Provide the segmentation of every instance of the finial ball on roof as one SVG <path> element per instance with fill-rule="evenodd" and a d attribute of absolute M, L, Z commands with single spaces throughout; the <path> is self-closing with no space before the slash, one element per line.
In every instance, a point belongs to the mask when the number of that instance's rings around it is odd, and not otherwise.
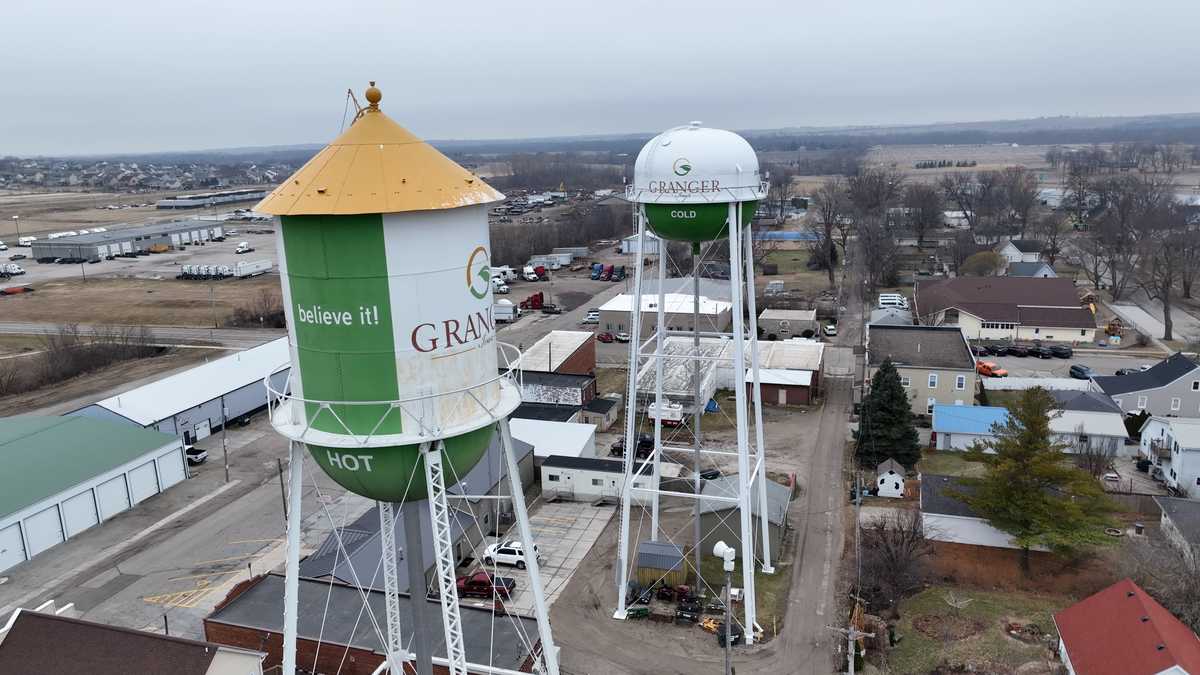
<path fill-rule="evenodd" d="M 375 86 L 375 82 L 371 81 L 369 86 L 365 92 L 365 98 L 371 106 L 377 106 L 381 100 L 382 96 L 380 89 Z"/>

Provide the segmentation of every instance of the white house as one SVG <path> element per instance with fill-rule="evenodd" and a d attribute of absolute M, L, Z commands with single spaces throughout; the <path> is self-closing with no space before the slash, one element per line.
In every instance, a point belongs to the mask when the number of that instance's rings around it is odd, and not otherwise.
<path fill-rule="evenodd" d="M 624 482 L 623 460 L 588 457 L 575 457 L 552 455 L 544 460 L 541 467 L 542 495 L 547 498 L 553 497 L 574 501 L 595 501 L 601 499 L 620 499 Z M 646 488 L 652 484 L 652 465 L 640 463 L 634 467 L 633 487 Z M 680 465 L 664 461 L 660 466 L 660 477 L 675 478 L 680 474 Z M 648 503 L 650 495 L 635 490 L 631 500 L 636 503 Z"/>
<path fill-rule="evenodd" d="M 1152 416 L 1142 426 L 1139 456 L 1150 460 L 1161 470 L 1165 484 L 1190 498 L 1200 497 L 1200 419 Z"/>
<path fill-rule="evenodd" d="M 1005 258 L 1009 263 L 1030 262 L 1038 262 L 1041 258 L 1043 243 L 1036 240 L 1015 239 L 1003 242 L 995 247 L 995 252 Z"/>
<path fill-rule="evenodd" d="M 1041 261 L 1034 262 L 1013 262 L 1009 263 L 1005 271 L 1005 276 L 1018 277 L 1057 278 L 1057 275 L 1053 269 L 1048 263 Z"/>
<path fill-rule="evenodd" d="M 1067 453 L 1077 453 L 1085 446 L 1094 450 L 1104 451 L 1113 456 L 1133 456 L 1133 450 L 1124 444 L 1128 437 L 1123 414 L 1110 399 L 1098 392 L 1072 391 L 1051 391 L 1057 406 L 1050 411 L 1049 428 L 1054 442 L 1066 445 L 1063 451 Z M 968 450 L 974 443 L 991 439 L 993 426 L 1006 424 L 1008 417 L 1008 409 L 992 406 L 959 406 L 939 405 L 934 407 L 932 426 L 934 445 L 939 450 Z"/>
<path fill-rule="evenodd" d="M 985 406 L 950 405 L 938 404 L 933 407 L 932 425 L 934 446 L 939 450 L 951 450 L 966 451 L 977 442 L 992 438 L 992 427 L 996 424 L 1003 424 L 1007 419 L 1007 410 L 1001 407 Z"/>
<path fill-rule="evenodd" d="M 1179 550 L 1193 571 L 1200 572 L 1200 501 L 1170 497 L 1158 496 L 1153 498 L 1161 510 L 1160 523 L 1160 530 L 1167 540 Z"/>
<path fill-rule="evenodd" d="M 923 473 L 921 477 L 920 504 L 922 515 L 922 528 L 926 539 L 947 543 L 1017 549 L 1010 535 L 994 527 L 980 517 L 963 501 L 951 493 L 969 494 L 971 489 L 964 485 L 955 477 Z M 1032 550 L 1046 551 L 1041 547 L 1036 547 Z"/>

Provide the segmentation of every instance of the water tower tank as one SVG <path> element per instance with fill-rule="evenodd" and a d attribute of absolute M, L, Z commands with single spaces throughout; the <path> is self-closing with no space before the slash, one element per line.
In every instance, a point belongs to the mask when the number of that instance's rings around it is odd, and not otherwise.
<path fill-rule="evenodd" d="M 347 130 L 265 198 L 254 210 L 280 216 L 277 234 L 280 273 L 291 351 L 291 392 L 273 413 L 273 423 L 282 434 L 305 443 L 321 468 L 343 487 L 372 499 L 395 502 L 426 497 L 419 443 L 444 440 L 448 476 L 464 475 L 486 451 L 495 418 L 508 415 L 519 403 L 519 391 L 497 376 L 497 348 L 492 310 L 487 205 L 504 196 L 379 111 L 380 91 L 372 86 L 365 94 L 369 104 Z"/>
<path fill-rule="evenodd" d="M 649 140 L 640 152 L 635 163 L 633 184 L 627 189 L 627 200 L 642 204 L 649 228 L 663 239 L 693 242 L 713 241 L 727 236 L 728 203 L 743 202 L 743 223 L 749 223 L 756 209 L 757 201 L 766 195 L 766 189 L 760 177 L 757 155 L 747 141 L 733 132 L 703 127 L 698 121 L 670 129 Z"/>

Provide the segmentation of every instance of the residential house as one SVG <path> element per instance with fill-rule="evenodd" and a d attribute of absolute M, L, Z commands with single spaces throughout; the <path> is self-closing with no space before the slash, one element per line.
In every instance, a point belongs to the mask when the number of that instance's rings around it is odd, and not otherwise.
<path fill-rule="evenodd" d="M 1151 460 L 1167 486 L 1176 490 L 1184 496 L 1200 497 L 1200 419 L 1151 416 L 1142 426 L 1139 453 L 1140 457 Z"/>
<path fill-rule="evenodd" d="M 1023 239 L 1003 241 L 994 248 L 995 252 L 1002 256 L 1010 263 L 1027 262 L 1031 263 L 1040 261 L 1042 252 L 1044 247 L 1042 241 Z"/>
<path fill-rule="evenodd" d="M 1182 554 L 1193 571 L 1200 572 L 1200 501 L 1180 498 L 1162 496 L 1153 498 L 1161 510 L 1160 523 L 1160 530 L 1164 535 Z"/>
<path fill-rule="evenodd" d="M 58 614 L 19 609 L 7 620 L 0 624 L 0 673 L 7 675 L 42 675 L 50 673 L 86 673 L 90 675 L 125 675 L 133 673 L 169 673 L 181 675 L 262 675 L 266 654 L 258 649 L 233 647 L 87 621 Z"/>
<path fill-rule="evenodd" d="M 1153 415 L 1163 415 L 1175 417 L 1200 417 L 1200 372 L 1195 361 L 1181 353 L 1177 353 L 1144 371 L 1118 376 L 1094 376 L 1092 380 L 1099 389 L 1112 398 L 1120 409 L 1129 413 L 1146 411 Z"/>
<path fill-rule="evenodd" d="M 1047 263 L 1042 261 L 1028 262 L 1010 262 L 1005 271 L 1005 276 L 1014 277 L 1045 278 L 1057 278 L 1057 275 L 1052 267 Z"/>
<path fill-rule="evenodd" d="M 973 491 L 956 477 L 931 474 L 921 474 L 920 503 L 923 533 L 926 539 L 937 542 L 1015 549 L 1020 548 L 1013 543 L 1011 535 L 996 528 L 975 513 L 971 507 L 956 495 L 969 495 Z M 1032 550 L 1046 551 L 1041 547 L 1036 547 Z"/>
<path fill-rule="evenodd" d="M 959 327 L 968 339 L 1010 340 L 1037 340 L 1071 343 L 1091 342 L 1095 339 L 1096 321 L 1091 308 L 1082 306 L 1073 281 L 1068 279 L 1008 277 L 963 277 L 918 281 L 914 291 L 914 312 L 922 325 Z"/>
<path fill-rule="evenodd" d="M 1124 579 L 1056 613 L 1053 618 L 1059 637 L 1059 656 L 1069 675 L 1184 675 L 1200 673 L 1200 637 L 1129 579 Z"/>
<path fill-rule="evenodd" d="M 1004 407 L 982 406 L 950 405 L 939 404 L 934 407 L 932 415 L 932 443 L 936 449 L 965 451 L 970 449 L 975 443 L 993 439 L 993 425 L 1001 425 L 1006 422 L 1008 414 Z"/>
<path fill-rule="evenodd" d="M 1063 451 L 1067 453 L 1079 453 L 1084 447 L 1114 456 L 1131 456 L 1134 452 L 1125 445 L 1128 435 L 1124 422 L 1124 415 L 1100 394 L 1093 392 L 1049 392 L 1056 400 L 1056 407 L 1050 410 L 1049 427 L 1052 441 L 1066 445 Z M 932 426 L 934 446 L 940 450 L 967 450 L 978 441 L 994 438 L 993 427 L 1007 423 L 1008 413 L 1007 408 L 991 406 L 976 406 L 972 407 L 939 405 L 935 406 Z"/>
<path fill-rule="evenodd" d="M 867 378 L 872 378 L 884 360 L 890 360 L 896 367 L 902 384 L 907 391 L 913 413 L 919 415 L 929 415 L 939 403 L 969 406 L 973 404 L 977 378 L 975 361 L 961 332 L 955 327 L 874 325 L 867 328 Z"/>

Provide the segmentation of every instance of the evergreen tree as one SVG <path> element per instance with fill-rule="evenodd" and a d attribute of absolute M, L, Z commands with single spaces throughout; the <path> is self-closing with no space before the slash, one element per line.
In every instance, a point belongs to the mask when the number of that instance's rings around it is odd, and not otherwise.
<path fill-rule="evenodd" d="M 973 491 L 956 495 L 993 526 L 1012 535 L 1014 543 L 1022 549 L 1021 568 L 1024 573 L 1029 574 L 1029 552 L 1032 547 L 1043 546 L 1058 554 L 1069 555 L 1112 541 L 1103 531 L 1112 524 L 1109 516 L 1114 507 L 1094 478 L 1074 465 L 1062 452 L 1068 446 L 1052 440 L 1049 424 L 1055 401 L 1047 391 L 1037 387 L 1025 391 L 1010 407 L 1006 423 L 993 426 L 993 438 L 975 445 L 966 455 L 967 460 L 981 462 L 987 467 L 983 477 L 959 479 Z"/>
<path fill-rule="evenodd" d="M 871 387 L 863 402 L 859 426 L 857 455 L 860 466 L 872 468 L 890 457 L 910 468 L 920 459 L 919 438 L 913 422 L 909 400 L 896 369 L 889 359 L 885 359 L 873 377 Z"/>

